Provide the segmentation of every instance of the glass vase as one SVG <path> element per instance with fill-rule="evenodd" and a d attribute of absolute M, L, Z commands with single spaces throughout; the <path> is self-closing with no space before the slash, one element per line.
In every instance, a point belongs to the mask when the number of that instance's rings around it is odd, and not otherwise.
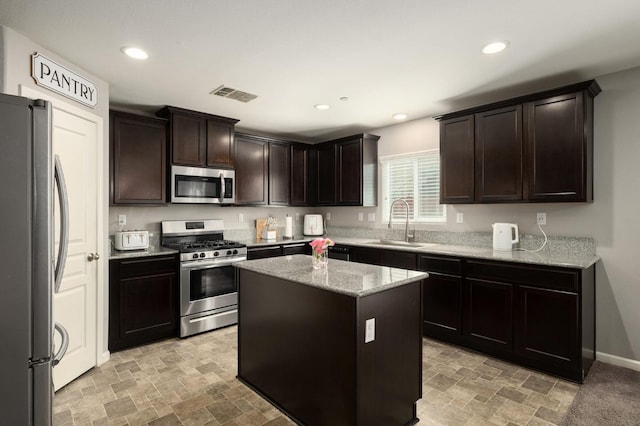
<path fill-rule="evenodd" d="M 319 269 L 326 268 L 328 263 L 328 251 L 329 250 L 325 249 L 320 252 L 313 251 L 312 256 L 312 265 L 314 269 Z"/>

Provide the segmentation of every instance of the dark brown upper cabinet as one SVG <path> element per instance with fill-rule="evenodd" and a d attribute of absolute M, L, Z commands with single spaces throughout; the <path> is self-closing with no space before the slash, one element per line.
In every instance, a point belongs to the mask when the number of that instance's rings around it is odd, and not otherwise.
<path fill-rule="evenodd" d="M 305 144 L 293 143 L 291 147 L 290 199 L 290 205 L 295 206 L 313 206 L 316 202 L 315 189 L 316 191 L 316 174 L 315 167 L 317 159 L 317 150 L 314 146 Z"/>
<path fill-rule="evenodd" d="M 316 192 L 317 194 L 317 205 L 336 205 L 336 143 L 322 143 L 317 146 L 317 180 L 316 178 L 317 186 Z"/>
<path fill-rule="evenodd" d="M 593 80 L 440 116 L 441 172 L 441 202 L 453 204 L 460 203 L 530 202 L 587 202 L 593 200 L 593 99 L 601 90 L 596 81 Z"/>
<path fill-rule="evenodd" d="M 236 204 L 243 205 L 276 205 L 285 206 L 290 204 L 291 158 L 291 142 L 261 136 L 239 133 L 236 134 L 235 149 L 236 162 L 235 167 L 236 191 Z"/>
<path fill-rule="evenodd" d="M 235 187 L 236 191 L 235 204 L 240 205 L 264 205 L 268 204 L 268 175 L 269 145 L 268 141 L 263 138 L 242 134 L 236 134 L 235 147 L 235 155 L 236 159 L 235 164 Z"/>
<path fill-rule="evenodd" d="M 378 136 L 367 134 L 358 134 L 324 143 L 318 146 L 318 200 L 317 205 L 360 206 L 377 206 L 377 148 Z"/>
<path fill-rule="evenodd" d="M 171 163 L 176 165 L 204 167 L 234 168 L 234 137 L 235 125 L 239 120 L 168 106 L 157 112 L 158 116 L 169 119 L 170 125 L 170 147 Z"/>
<path fill-rule="evenodd" d="M 525 188 L 526 198 L 532 201 L 554 202 L 559 201 L 593 201 L 593 96 L 587 89 L 579 92 L 558 96 L 553 96 L 530 102 L 525 104 L 525 117 L 527 141 L 526 182 Z"/>
<path fill-rule="evenodd" d="M 523 192 L 523 171 L 522 105 L 516 105 L 475 114 L 475 199 L 480 203 L 521 201 Z"/>
<path fill-rule="evenodd" d="M 290 199 L 290 172 L 291 168 L 290 159 L 290 143 L 269 142 L 269 173 L 268 177 L 269 185 L 269 204 L 274 205 L 289 205 Z"/>
<path fill-rule="evenodd" d="M 166 204 L 166 135 L 167 121 L 162 119 L 136 115 L 115 111 L 110 111 L 110 188 L 112 204 Z"/>
<path fill-rule="evenodd" d="M 475 201 L 474 194 L 474 115 L 465 116 L 442 120 L 440 124 L 440 154 L 441 164 L 440 195 L 442 204 L 450 204 L 471 203 Z"/>

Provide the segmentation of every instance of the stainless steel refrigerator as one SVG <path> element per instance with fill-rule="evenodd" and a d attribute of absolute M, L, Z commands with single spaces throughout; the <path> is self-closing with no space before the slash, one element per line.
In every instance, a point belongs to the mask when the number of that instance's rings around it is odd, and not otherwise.
<path fill-rule="evenodd" d="M 0 423 L 8 425 L 51 425 L 53 396 L 52 369 L 65 353 L 69 337 L 61 325 L 53 323 L 53 295 L 62 277 L 68 242 L 68 215 L 65 186 L 58 159 L 53 156 L 51 138 L 51 105 L 45 101 L 0 94 L 0 351 Z M 58 247 L 54 247 L 54 220 L 60 221 L 60 237 Z M 61 335 L 61 342 L 54 355 L 54 327 Z M 60 215 L 54 219 L 54 199 L 59 197 Z"/>

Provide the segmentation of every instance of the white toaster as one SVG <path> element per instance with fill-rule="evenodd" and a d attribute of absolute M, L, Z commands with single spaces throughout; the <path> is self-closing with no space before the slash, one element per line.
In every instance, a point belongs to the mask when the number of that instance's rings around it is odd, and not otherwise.
<path fill-rule="evenodd" d="M 138 250 L 147 249 L 149 246 L 149 235 L 148 231 L 143 231 L 136 230 L 132 231 L 119 231 L 115 232 L 114 239 L 114 245 L 117 250 Z"/>

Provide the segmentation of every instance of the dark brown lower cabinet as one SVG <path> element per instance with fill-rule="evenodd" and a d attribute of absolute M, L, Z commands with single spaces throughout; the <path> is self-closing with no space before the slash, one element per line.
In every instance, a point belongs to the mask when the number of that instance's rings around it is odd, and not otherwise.
<path fill-rule="evenodd" d="M 464 272 L 465 288 L 465 300 L 463 333 L 466 341 L 465 346 L 498 356 L 531 367 L 577 381 L 582 382 L 595 358 L 595 265 L 585 269 L 579 269 L 483 260 L 465 260 Z"/>
<path fill-rule="evenodd" d="M 238 268 L 236 275 L 239 292 L 238 350 L 238 379 L 264 397 L 299 424 L 371 426 L 380 425 L 409 425 L 417 423 L 416 401 L 422 396 L 421 287 L 420 281 L 372 294 L 356 297 Z M 365 324 L 375 317 L 375 339 L 365 344 Z"/>
<path fill-rule="evenodd" d="M 259 247 L 252 247 L 247 249 L 247 259 L 249 260 L 265 258 L 280 256 L 282 255 L 282 249 L 280 245 L 271 245 L 273 246 Z"/>
<path fill-rule="evenodd" d="M 303 243 L 282 244 L 282 254 L 287 255 L 302 254 L 311 255 L 311 245 L 307 242 L 301 242 Z"/>
<path fill-rule="evenodd" d="M 249 260 L 274 257 L 285 255 L 303 254 L 310 255 L 311 253 L 311 247 L 308 242 L 297 242 L 299 243 L 279 244 L 265 246 L 251 247 L 247 249 L 247 259 Z"/>
<path fill-rule="evenodd" d="M 423 281 L 423 334 L 453 342 L 460 343 L 462 335 L 462 316 L 463 284 L 461 273 L 463 260 L 459 259 L 428 255 L 419 255 L 419 269 L 429 273 L 429 278 Z"/>
<path fill-rule="evenodd" d="M 512 352 L 513 348 L 513 288 L 512 284 L 466 278 L 465 285 L 464 334 L 469 343 L 490 353 L 502 355 Z"/>
<path fill-rule="evenodd" d="M 178 270 L 179 266 L 177 254 L 166 256 L 154 256 L 114 260 L 110 260 L 109 317 L 109 351 L 116 351 L 162 339 L 177 336 L 178 326 Z"/>
<path fill-rule="evenodd" d="M 361 263 L 380 265 L 380 250 L 375 248 L 354 246 L 350 246 L 350 261 Z"/>
<path fill-rule="evenodd" d="M 536 363 L 542 364 L 552 371 L 572 371 L 576 376 L 580 374 L 581 348 L 579 336 L 579 322 L 578 317 L 580 298 L 576 293 L 526 286 L 520 286 L 517 295 L 518 308 L 516 355 Z"/>
<path fill-rule="evenodd" d="M 417 257 L 416 253 L 409 252 L 397 250 L 380 250 L 380 265 L 405 269 L 416 270 L 417 268 Z"/>
<path fill-rule="evenodd" d="M 595 358 L 595 265 L 582 269 L 457 257 L 442 255 L 417 253 L 417 268 L 430 274 L 423 282 L 423 335 L 457 344 L 513 362 L 579 382 L 583 381 Z M 352 261 L 412 269 L 411 252 L 356 246 L 348 246 Z"/>

